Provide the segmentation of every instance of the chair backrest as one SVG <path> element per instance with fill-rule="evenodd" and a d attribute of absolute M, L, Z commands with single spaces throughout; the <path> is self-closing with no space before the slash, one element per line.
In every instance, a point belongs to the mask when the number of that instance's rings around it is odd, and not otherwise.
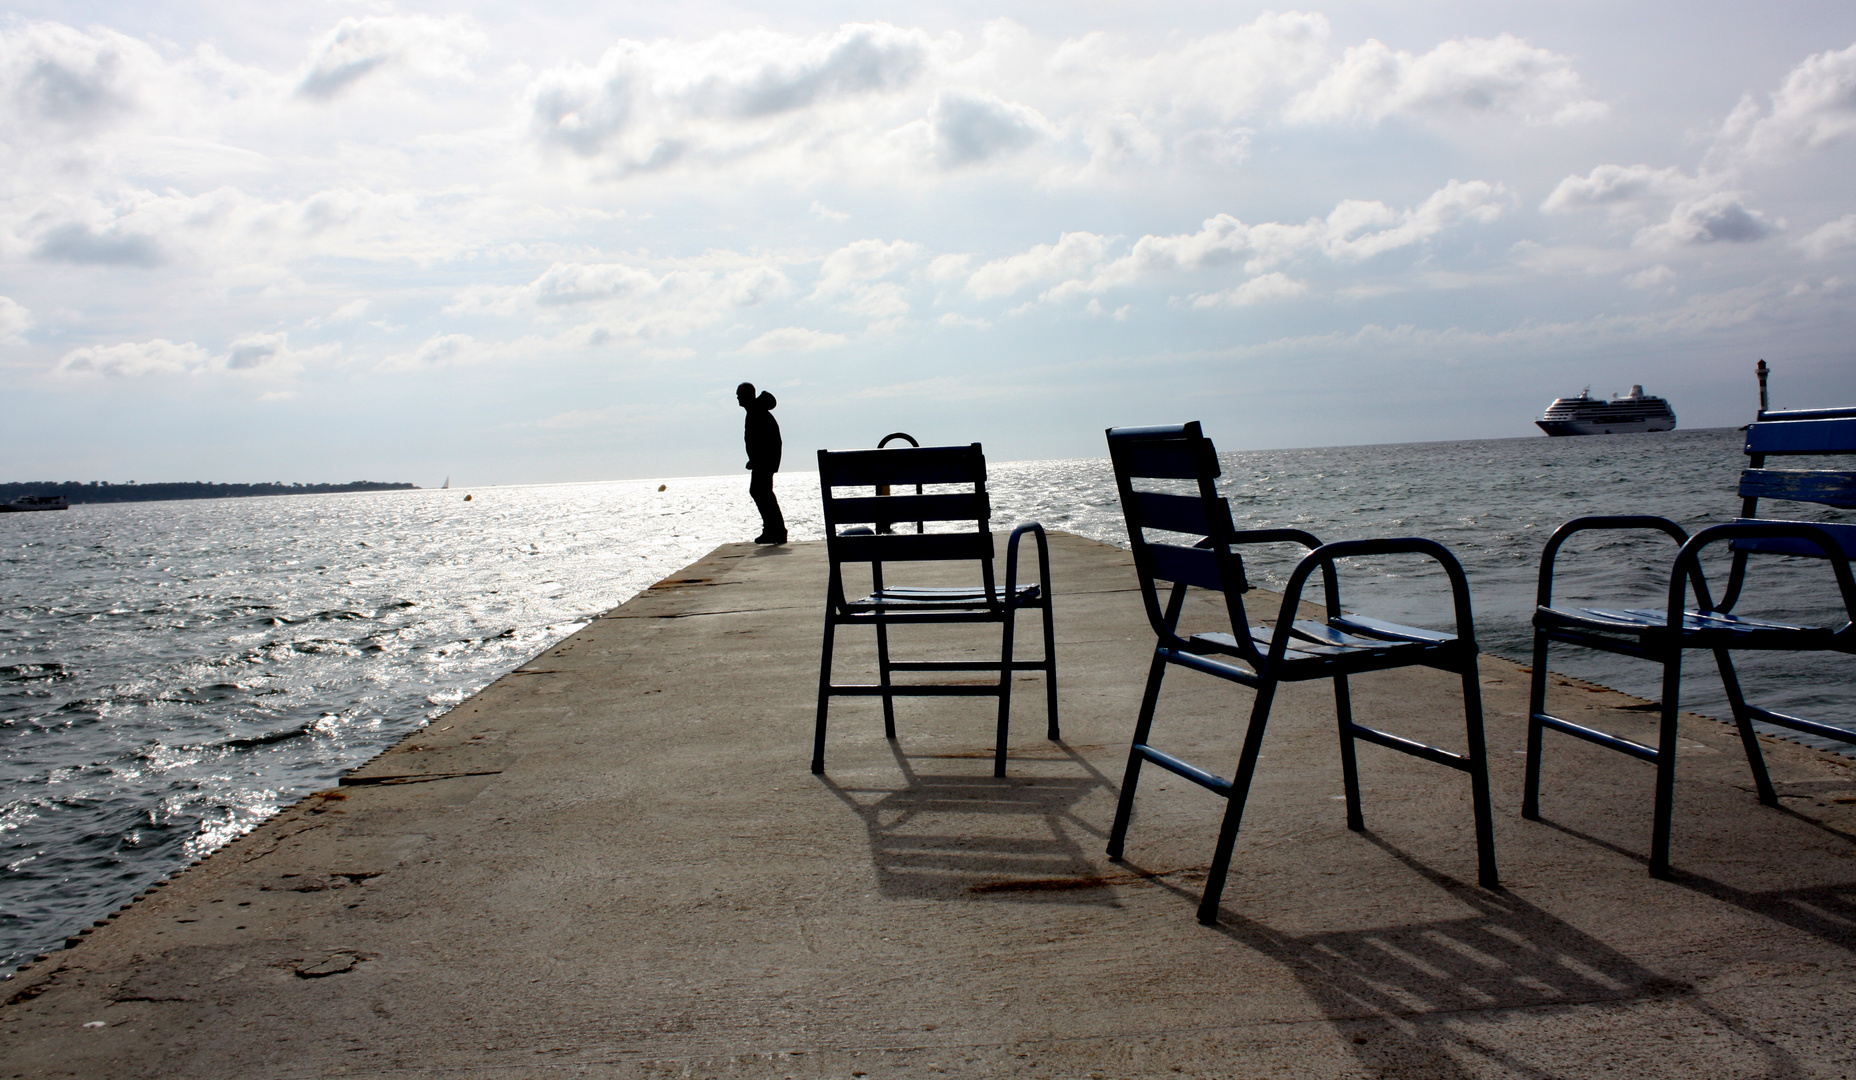
<path fill-rule="evenodd" d="M 986 488 L 986 467 L 981 445 L 976 443 L 965 446 L 917 447 L 818 452 L 824 523 L 835 599 L 839 598 L 841 563 L 868 563 L 879 576 L 882 563 L 976 560 L 980 562 L 988 601 L 996 601 L 992 563 L 996 549 L 990 527 L 990 503 Z M 946 493 L 880 495 L 841 493 L 840 489 L 882 489 L 918 485 L 958 485 L 972 490 Z M 878 530 L 897 521 L 971 523 L 968 529 L 946 532 L 894 533 Z"/>
<path fill-rule="evenodd" d="M 1745 446 L 1749 467 L 1743 472 L 1738 492 L 1743 500 L 1741 518 L 1759 520 L 1759 499 L 1815 503 L 1845 509 L 1856 509 L 1856 471 L 1828 469 L 1765 468 L 1768 457 L 1791 458 L 1856 454 L 1856 408 L 1761 412 L 1759 420 L 1747 427 Z M 1822 557 L 1822 550 L 1802 540 L 1762 539 L 1737 541 L 1736 549 Z M 1856 557 L 1856 525 L 1827 523 L 1822 526 L 1833 535 L 1846 553 Z"/>
<path fill-rule="evenodd" d="M 1228 502 L 1217 493 L 1216 482 L 1221 473 L 1212 441 L 1202 435 L 1198 421 L 1176 426 L 1110 428 L 1105 433 L 1149 621 L 1162 641 L 1181 648 L 1184 644 L 1175 631 L 1186 586 L 1196 586 L 1224 593 L 1234 635 L 1241 648 L 1251 641 L 1241 595 L 1248 589 L 1241 559 L 1232 546 L 1236 534 Z M 1163 608 L 1157 583 L 1168 582 L 1172 589 Z"/>

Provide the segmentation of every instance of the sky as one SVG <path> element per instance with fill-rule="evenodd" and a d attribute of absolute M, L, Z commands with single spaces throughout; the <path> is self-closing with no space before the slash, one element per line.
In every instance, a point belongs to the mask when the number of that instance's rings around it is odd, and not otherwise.
<path fill-rule="evenodd" d="M 788 469 L 809 469 L 813 449 L 865 446 L 898 429 L 929 443 L 982 442 L 993 461 L 1101 456 L 1103 427 L 1198 420 L 1226 450 L 1525 436 L 1554 396 L 1644 389 L 1669 398 L 1685 428 L 1745 424 L 1756 408 L 1755 360 L 1771 364 L 1775 407 L 1856 405 L 1856 5 L 1843 3 L 1330 3 L 1295 11 L 1233 3 L 787 3 L 571 4 L 32 0 L 0 9 L 0 480 L 542 483 L 718 474 L 743 466 L 735 383 L 748 379 L 779 397 Z"/>

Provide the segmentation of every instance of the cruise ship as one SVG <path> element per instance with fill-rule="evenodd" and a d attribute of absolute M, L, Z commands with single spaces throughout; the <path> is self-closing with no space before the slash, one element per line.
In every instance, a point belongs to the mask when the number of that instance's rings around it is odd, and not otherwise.
<path fill-rule="evenodd" d="M 1564 397 L 1554 400 L 1536 424 L 1550 436 L 1587 435 L 1668 431 L 1676 429 L 1677 419 L 1666 399 L 1643 394 L 1642 385 L 1633 385 L 1629 394 L 1606 399 L 1592 397 L 1588 387 L 1575 397 Z"/>

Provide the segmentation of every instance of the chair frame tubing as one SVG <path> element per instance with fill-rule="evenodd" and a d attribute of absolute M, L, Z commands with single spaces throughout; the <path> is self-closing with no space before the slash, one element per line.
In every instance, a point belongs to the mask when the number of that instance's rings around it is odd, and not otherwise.
<path fill-rule="evenodd" d="M 1537 596 L 1522 812 L 1525 819 L 1539 820 L 1544 732 L 1550 729 L 1653 764 L 1656 769 L 1649 874 L 1669 878 L 1683 655 L 1686 650 L 1706 649 L 1713 654 L 1760 803 L 1775 807 L 1779 805 L 1753 722 L 1757 720 L 1855 744 L 1856 733 L 1777 712 L 1747 703 L 1730 655 L 1735 648 L 1817 652 L 1823 646 L 1797 643 L 1759 644 L 1736 642 L 1720 631 L 1709 632 L 1698 618 L 1696 630 L 1687 629 L 1688 614 L 1727 615 L 1743 589 L 1748 551 L 1734 551 L 1728 589 L 1718 607 L 1712 602 L 1700 561 L 1702 550 L 1717 542 L 1753 539 L 1789 539 L 1816 546 L 1830 563 L 1848 612 L 1856 613 L 1856 587 L 1846 558 L 1831 534 L 1808 523 L 1746 520 L 1709 527 L 1691 536 L 1673 521 L 1645 514 L 1579 517 L 1558 527 L 1543 549 Z M 1651 531 L 1664 533 L 1679 545 L 1671 570 L 1662 625 L 1611 633 L 1543 624 L 1542 609 L 1552 609 L 1553 577 L 1560 548 L 1575 534 L 1592 531 Z M 1662 693 L 1657 743 L 1654 748 L 1555 716 L 1546 709 L 1550 644 L 1555 641 L 1642 659 L 1663 666 Z M 1696 606 L 1691 612 L 1685 601 L 1692 593 Z"/>
<path fill-rule="evenodd" d="M 1275 694 L 1280 683 L 1327 678 L 1333 680 L 1348 829 L 1365 831 L 1355 743 L 1360 739 L 1470 774 L 1480 885 L 1499 888 L 1479 674 L 1467 580 L 1459 562 L 1440 544 L 1420 538 L 1377 539 L 1324 544 L 1306 531 L 1286 529 L 1236 531 L 1229 523 L 1228 506 L 1216 495 L 1216 457 L 1195 423 L 1174 428 L 1110 429 L 1109 440 L 1145 603 L 1158 639 L 1143 694 L 1107 850 L 1110 859 L 1122 861 L 1142 767 L 1151 762 L 1226 799 L 1226 807 L 1197 915 L 1201 924 L 1215 924 Z M 1156 586 L 1157 577 L 1128 470 L 1124 467 L 1117 440 L 1183 435 L 1213 455 L 1196 476 L 1202 503 L 1223 509 L 1209 516 L 1213 533 L 1197 545 L 1210 550 L 1227 586 L 1223 590 L 1238 656 L 1249 668 L 1210 656 L 1204 646 L 1177 634 L 1188 585 L 1174 581 L 1163 607 Z M 1288 656 L 1302 595 L 1310 577 L 1319 570 L 1329 619 L 1343 619 L 1335 564 L 1343 559 L 1388 554 L 1414 554 L 1438 561 L 1451 581 L 1457 634 L 1402 640 L 1398 652 L 1334 657 Z M 1186 667 L 1252 688 L 1255 693 L 1236 770 L 1230 779 L 1204 771 L 1153 747 L 1150 741 L 1163 679 L 1169 666 Z M 1348 679 L 1352 673 L 1422 665 L 1461 675 L 1467 752 L 1455 754 L 1355 722 Z M 1267 651 L 1256 649 L 1239 594 L 1247 589 L 1237 549 L 1239 545 L 1292 542 L 1311 549 L 1291 573 Z"/>
<path fill-rule="evenodd" d="M 821 479 L 825 485 L 826 527 L 832 555 L 823 633 L 811 773 L 822 774 L 830 700 L 842 696 L 881 698 L 885 739 L 897 739 L 894 699 L 900 696 L 996 696 L 998 703 L 994 748 L 994 777 L 1004 777 L 1008 749 L 1013 675 L 1021 671 L 1043 672 L 1046 684 L 1048 739 L 1060 739 L 1054 624 L 1048 539 L 1042 526 L 1031 522 L 1013 529 L 1007 544 L 1004 590 L 995 587 L 991 554 L 976 556 L 982 564 L 982 601 L 943 610 L 884 610 L 880 600 L 864 611 L 846 600 L 837 543 L 841 538 L 831 512 L 831 478 L 825 467 L 829 452 L 821 451 Z M 891 659 L 889 628 L 909 625 L 999 622 L 1002 626 L 999 661 L 906 661 Z M 875 630 L 878 655 L 878 682 L 874 684 L 836 684 L 831 681 L 837 627 L 868 626 Z M 1024 609 L 1042 610 L 1043 659 L 1014 659 L 1017 615 Z M 1000 679 L 994 685 L 898 683 L 893 676 L 899 672 L 959 672 L 963 671 L 997 671 Z M 1020 598 L 1018 585 L 1020 545 L 1028 534 L 1035 541 L 1039 563 L 1039 585 L 1034 599 Z M 883 559 L 844 560 L 870 562 L 873 598 L 885 593 Z M 989 553 L 991 540 L 985 517 L 974 521 Z M 981 471 L 976 482 L 976 495 L 984 499 L 983 458 L 979 458 Z"/>

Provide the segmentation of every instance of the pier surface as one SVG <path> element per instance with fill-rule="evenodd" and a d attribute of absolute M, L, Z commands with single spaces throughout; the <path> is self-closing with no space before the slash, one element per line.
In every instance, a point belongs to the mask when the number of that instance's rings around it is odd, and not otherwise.
<path fill-rule="evenodd" d="M 1126 552 L 1067 535 L 1052 536 L 1064 741 L 1045 740 L 1042 685 L 1020 682 L 1008 779 L 991 778 L 989 701 L 904 698 L 891 744 L 874 701 L 836 701 L 824 778 L 808 774 L 825 567 L 822 545 L 726 546 L 586 627 L 325 792 L 309 797 L 0 987 L 0 1076 L 153 1077 L 1297 1077 L 1851 1077 L 1856 1068 L 1856 771 L 1838 757 L 1766 739 L 1783 809 L 1759 807 L 1732 728 L 1696 718 L 1683 729 L 1672 882 L 1647 877 L 1652 771 L 1642 763 L 1549 733 L 1543 823 L 1518 818 L 1527 675 L 1494 657 L 1483 664 L 1503 890 L 1478 889 L 1466 778 L 1362 743 L 1366 834 L 1346 830 L 1330 693 L 1320 684 L 1286 691 L 1272 723 L 1217 928 L 1193 920 L 1222 801 L 1155 769 L 1144 779 L 1125 864 L 1102 854 L 1151 644 Z M 1176 670 L 1161 703 L 1155 742 L 1192 760 L 1229 768 L 1250 698 L 1227 683 Z M 1409 670 L 1354 680 L 1361 719 L 1449 747 L 1461 746 L 1455 677 Z M 1553 707 L 1649 739 L 1656 717 L 1624 694 L 1556 679 Z"/>

